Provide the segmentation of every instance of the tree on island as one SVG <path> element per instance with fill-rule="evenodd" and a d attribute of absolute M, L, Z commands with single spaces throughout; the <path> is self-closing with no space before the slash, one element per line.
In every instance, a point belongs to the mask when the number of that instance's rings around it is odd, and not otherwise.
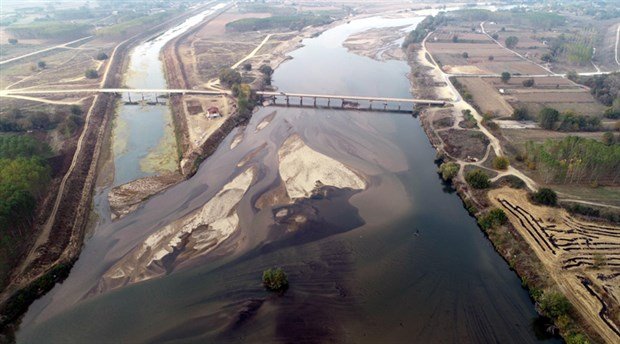
<path fill-rule="evenodd" d="M 508 72 L 506 71 L 501 73 L 501 78 L 502 82 L 507 83 L 511 78 L 511 74 Z"/>
<path fill-rule="evenodd" d="M 285 291 L 288 287 L 288 279 L 286 273 L 280 268 L 271 268 L 264 271 L 262 277 L 262 281 L 263 285 L 267 290 L 272 291 L 280 292 Z"/>

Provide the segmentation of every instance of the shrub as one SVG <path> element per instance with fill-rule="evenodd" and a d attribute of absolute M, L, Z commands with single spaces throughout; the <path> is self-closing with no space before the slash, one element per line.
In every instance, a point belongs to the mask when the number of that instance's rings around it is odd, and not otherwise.
<path fill-rule="evenodd" d="M 555 319 L 561 316 L 567 315 L 571 310 L 572 306 L 566 297 L 562 294 L 558 292 L 554 291 L 548 291 L 550 292 L 545 292 L 539 301 L 539 305 L 542 311 L 547 315 Z"/>
<path fill-rule="evenodd" d="M 259 71 L 265 75 L 272 75 L 273 73 L 273 69 L 268 65 L 262 65 L 259 67 Z"/>
<path fill-rule="evenodd" d="M 108 55 L 104 52 L 99 52 L 96 56 L 95 58 L 100 61 L 108 59 Z"/>
<path fill-rule="evenodd" d="M 474 170 L 470 171 L 466 174 L 465 178 L 468 184 L 476 189 L 484 189 L 490 187 L 490 182 L 489 177 L 486 173 L 479 169 Z"/>
<path fill-rule="evenodd" d="M 590 344 L 590 342 L 584 334 L 575 332 L 570 332 L 570 333 L 564 336 L 564 340 L 565 340 L 567 344 Z"/>
<path fill-rule="evenodd" d="M 246 71 L 250 71 L 252 70 L 252 66 L 251 63 L 245 63 L 242 68 L 244 68 L 242 69 Z"/>
<path fill-rule="evenodd" d="M 82 115 L 83 114 L 83 110 L 82 110 L 81 106 L 77 105 L 71 105 L 70 110 L 71 114 L 78 116 Z"/>
<path fill-rule="evenodd" d="M 552 54 L 546 53 L 541 56 L 541 60 L 544 62 L 553 62 L 555 59 Z"/>
<path fill-rule="evenodd" d="M 506 83 L 510 80 L 511 76 L 511 74 L 510 73 L 505 71 L 501 73 L 501 80 L 505 83 Z"/>
<path fill-rule="evenodd" d="M 491 37 L 496 40 L 499 38 L 499 34 L 495 33 L 491 36 Z"/>
<path fill-rule="evenodd" d="M 515 36 L 510 36 L 506 38 L 505 43 L 506 47 L 511 49 L 517 46 L 519 39 Z"/>
<path fill-rule="evenodd" d="M 8 40 L 9 44 L 14 45 L 16 45 L 18 42 L 18 40 L 14 38 L 9 38 Z"/>
<path fill-rule="evenodd" d="M 513 119 L 518 120 L 525 120 L 529 119 L 529 115 L 527 109 L 522 107 L 523 108 L 516 108 L 513 113 L 512 116 Z"/>
<path fill-rule="evenodd" d="M 499 157 L 495 157 L 493 161 L 493 167 L 498 170 L 506 170 L 508 167 L 510 163 L 508 158 L 504 156 L 497 156 Z"/>
<path fill-rule="evenodd" d="M 541 110 L 539 114 L 539 118 L 540 126 L 545 129 L 549 130 L 553 129 L 560 116 L 559 112 L 555 109 L 546 107 Z"/>
<path fill-rule="evenodd" d="M 613 133 L 609 132 L 605 132 L 603 135 L 602 140 L 605 145 L 610 146 L 614 144 L 615 143 L 615 139 Z"/>
<path fill-rule="evenodd" d="M 508 183 L 509 187 L 517 189 L 522 189 L 526 187 L 526 183 L 520 178 L 516 176 L 512 175 L 508 175 L 503 178 L 504 181 Z"/>
<path fill-rule="evenodd" d="M 458 35 L 454 35 L 452 38 L 452 42 L 457 43 L 459 38 Z"/>
<path fill-rule="evenodd" d="M 498 227 L 506 223 L 507 223 L 508 219 L 505 213 L 502 209 L 494 208 L 487 213 L 481 216 L 478 220 L 479 225 L 485 230 Z"/>
<path fill-rule="evenodd" d="M 288 287 L 288 279 L 286 273 L 280 268 L 271 268 L 264 271 L 262 277 L 262 282 L 265 288 L 271 291 L 285 291 Z"/>
<path fill-rule="evenodd" d="M 553 206 L 557 204 L 557 194 L 552 189 L 548 188 L 542 188 L 536 192 L 532 195 L 532 200 L 536 203 L 544 205 L 551 205 Z"/>
<path fill-rule="evenodd" d="M 85 71 L 85 77 L 89 79 L 97 79 L 99 76 L 98 72 L 96 70 L 92 69 L 89 69 Z"/>
<path fill-rule="evenodd" d="M 494 56 L 493 55 L 489 55 L 488 58 L 489 61 L 493 61 L 494 60 Z"/>
<path fill-rule="evenodd" d="M 467 59 L 469 56 L 467 52 L 463 52 L 462 55 L 463 58 Z"/>
<path fill-rule="evenodd" d="M 241 75 L 236 71 L 230 68 L 222 68 L 219 73 L 219 77 L 220 81 L 224 86 L 228 87 L 232 87 L 233 85 L 241 83 L 242 79 Z"/>
<path fill-rule="evenodd" d="M 535 82 L 536 81 L 532 78 L 531 78 L 524 80 L 522 83 L 524 87 L 530 87 L 534 86 Z"/>
<path fill-rule="evenodd" d="M 441 175 L 443 180 L 448 181 L 453 179 L 458 173 L 459 169 L 459 165 L 453 162 L 449 162 L 445 163 L 442 163 L 439 168 L 439 172 Z"/>
<path fill-rule="evenodd" d="M 38 61 L 37 66 L 40 69 L 45 69 L 46 67 L 47 66 L 45 61 Z"/>

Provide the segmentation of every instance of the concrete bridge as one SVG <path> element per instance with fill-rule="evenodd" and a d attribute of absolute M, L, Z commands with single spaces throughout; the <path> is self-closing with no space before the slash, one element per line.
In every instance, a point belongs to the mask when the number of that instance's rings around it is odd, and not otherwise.
<path fill-rule="evenodd" d="M 257 94 L 265 99 L 271 99 L 275 105 L 278 98 L 284 98 L 286 106 L 297 105 L 297 103 L 291 104 L 291 98 L 299 99 L 299 106 L 324 107 L 331 107 L 356 110 L 378 110 L 400 112 L 412 112 L 416 105 L 427 106 L 444 106 L 447 101 L 426 99 L 381 97 L 329 94 L 321 94 L 280 92 L 258 91 Z M 82 89 L 27 89 L 5 90 L 0 90 L 0 96 L 33 96 L 38 95 L 42 96 L 55 94 L 60 95 L 101 93 L 124 94 L 128 94 L 131 103 L 131 98 L 130 94 L 183 95 L 189 94 L 218 96 L 231 95 L 230 91 L 222 90 L 180 89 L 140 89 L 118 88 L 84 88 Z M 304 99 L 311 100 L 311 104 L 304 103 Z M 397 107 L 388 108 L 388 104 L 392 104 Z M 359 102 L 363 102 L 366 106 L 360 106 Z M 379 105 L 373 108 L 375 103 L 379 103 Z"/>

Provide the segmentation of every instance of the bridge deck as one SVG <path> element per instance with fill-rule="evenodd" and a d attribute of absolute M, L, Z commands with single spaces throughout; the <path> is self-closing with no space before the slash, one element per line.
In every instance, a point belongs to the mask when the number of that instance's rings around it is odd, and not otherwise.
<path fill-rule="evenodd" d="M 46 89 L 44 90 L 30 89 L 4 90 L 0 91 L 0 95 L 19 95 L 70 94 L 93 93 L 151 93 L 174 94 L 193 94 L 216 95 L 231 95 L 230 91 L 199 90 L 195 89 L 139 89 L 117 88 L 89 88 L 84 89 Z M 290 97 L 311 98 L 334 99 L 359 100 L 374 102 L 390 102 L 420 104 L 437 105 L 444 105 L 447 101 L 438 100 L 407 98 L 375 97 L 371 96 L 340 95 L 336 94 L 315 94 L 276 92 L 257 91 L 258 95 L 270 97 Z"/>

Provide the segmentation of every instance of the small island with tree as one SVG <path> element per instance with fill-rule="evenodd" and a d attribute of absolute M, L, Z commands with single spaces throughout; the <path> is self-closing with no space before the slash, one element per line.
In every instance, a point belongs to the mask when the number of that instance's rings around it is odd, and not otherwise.
<path fill-rule="evenodd" d="M 289 287 L 287 274 L 284 272 L 282 268 L 271 268 L 264 271 L 262 277 L 262 281 L 263 285 L 267 290 L 277 292 L 284 292 Z"/>

